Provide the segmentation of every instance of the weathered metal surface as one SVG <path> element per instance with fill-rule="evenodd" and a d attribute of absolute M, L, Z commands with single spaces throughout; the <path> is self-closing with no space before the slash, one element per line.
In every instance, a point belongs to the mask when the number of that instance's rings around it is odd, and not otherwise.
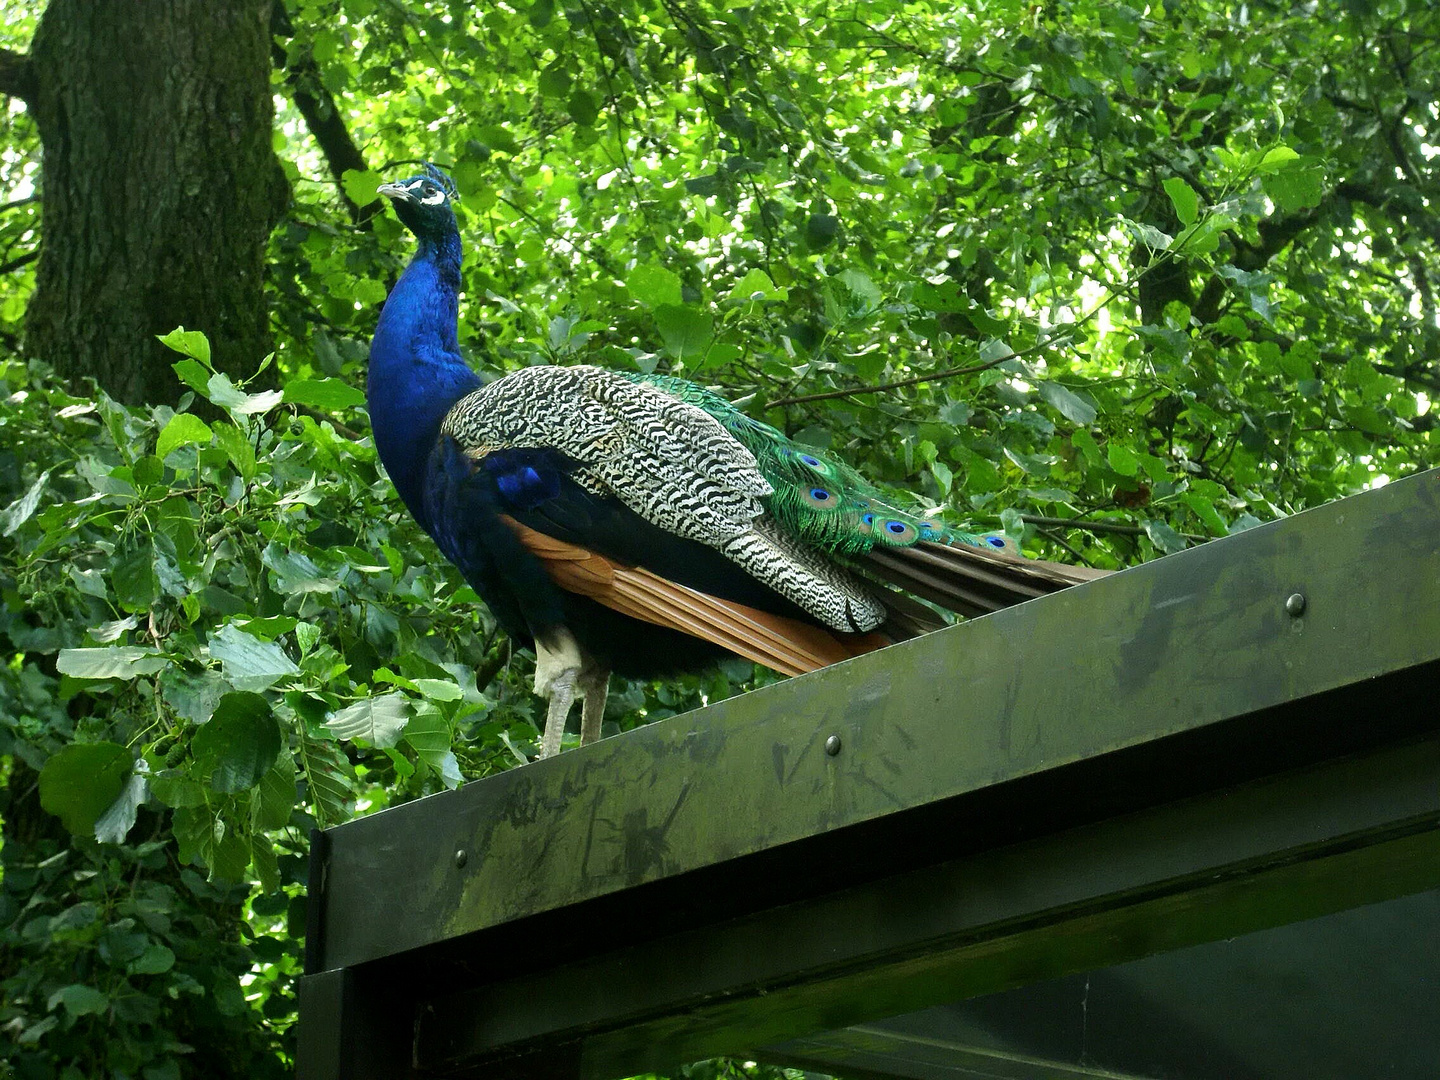
<path fill-rule="evenodd" d="M 444 1075 L 526 1076 L 561 1052 L 577 1076 L 602 1080 L 969 997 L 987 994 L 1440 886 L 1440 737 L 1311 768 L 930 867 L 718 925 L 709 925 L 565 966 L 431 999 L 421 1011 L 416 1042 L 418 1065 Z M 515 1054 L 523 1054 L 513 1074 L 502 1071 Z"/>
<path fill-rule="evenodd" d="M 1440 475 L 1429 473 L 955 628 L 331 830 L 324 905 L 324 968 L 351 965 L 649 883 L 1180 732 L 1186 732 L 1440 657 Z M 1286 614 L 1286 598 L 1297 591 L 1308 597 L 1302 617 Z M 846 751 L 830 757 L 822 748 L 829 735 L 839 735 Z M 464 869 L 454 866 L 460 848 L 471 854 Z"/>
<path fill-rule="evenodd" d="M 331 830 L 313 924 L 323 930 L 306 971 L 345 969 L 346 983 L 314 983 L 317 1003 L 341 1001 L 342 1035 L 315 1029 L 324 1010 L 302 1008 L 301 1043 L 343 1056 L 337 1072 L 301 1070 L 302 1080 L 400 1076 L 415 1062 L 429 1075 L 608 1077 L 780 1040 L 1440 886 L 1440 708 L 1440 474 L 1430 473 L 892 649 Z"/>

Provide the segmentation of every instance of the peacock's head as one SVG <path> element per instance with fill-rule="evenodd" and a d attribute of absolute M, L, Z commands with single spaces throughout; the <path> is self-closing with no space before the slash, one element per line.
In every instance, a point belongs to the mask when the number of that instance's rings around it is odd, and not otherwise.
<path fill-rule="evenodd" d="M 389 197 L 400 220 L 422 241 L 438 241 L 456 229 L 456 221 L 451 204 L 457 193 L 453 180 L 432 164 L 427 163 L 423 173 L 409 178 L 381 185 L 377 190 L 379 194 Z"/>

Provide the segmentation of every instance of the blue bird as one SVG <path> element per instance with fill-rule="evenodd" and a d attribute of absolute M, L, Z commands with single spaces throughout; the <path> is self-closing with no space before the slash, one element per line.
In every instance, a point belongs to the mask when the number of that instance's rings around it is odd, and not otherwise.
<path fill-rule="evenodd" d="M 786 674 L 803 673 L 945 625 L 941 617 L 906 592 L 965 615 L 983 614 L 1099 575 L 1097 571 L 1023 559 L 1003 538 L 962 533 L 868 484 L 857 472 L 828 454 L 797 444 L 701 386 L 671 377 L 616 373 L 591 366 L 525 368 L 485 384 L 458 352 L 457 325 L 462 255 L 451 180 L 431 165 L 421 174 L 380 186 L 419 247 L 384 304 L 371 347 L 367 395 L 376 449 L 404 505 L 476 591 L 514 642 L 536 652 L 535 692 L 549 699 L 540 757 L 557 754 L 574 697 L 582 698 L 581 743 L 598 739 L 610 672 L 646 679 L 703 667 L 727 655 L 739 655 Z"/>

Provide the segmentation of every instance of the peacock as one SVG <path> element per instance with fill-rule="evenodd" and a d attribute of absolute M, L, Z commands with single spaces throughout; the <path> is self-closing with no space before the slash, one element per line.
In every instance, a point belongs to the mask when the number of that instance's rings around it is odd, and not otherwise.
<path fill-rule="evenodd" d="M 581 744 L 599 738 L 610 673 L 648 679 L 703 667 L 731 654 L 791 676 L 807 672 L 943 626 L 945 620 L 915 596 L 963 615 L 978 615 L 1092 578 L 1097 571 L 1024 559 L 1005 538 L 959 533 L 900 496 L 883 493 L 835 456 L 797 444 L 704 387 L 679 378 L 574 366 L 534 366 L 485 382 L 461 358 L 457 334 L 462 248 L 453 207 L 457 189 L 444 173 L 430 165 L 423 173 L 379 187 L 419 247 L 387 298 L 371 345 L 367 395 L 376 449 L 403 503 L 518 644 L 536 652 L 535 693 L 549 699 L 540 757 L 556 755 L 574 699 L 581 697 Z"/>

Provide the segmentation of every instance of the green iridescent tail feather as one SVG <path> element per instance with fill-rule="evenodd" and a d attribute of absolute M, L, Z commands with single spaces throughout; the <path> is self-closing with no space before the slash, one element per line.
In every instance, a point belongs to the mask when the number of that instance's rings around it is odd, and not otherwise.
<path fill-rule="evenodd" d="M 881 492 L 851 467 L 821 451 L 794 442 L 773 427 L 746 415 L 724 398 L 687 380 L 661 375 L 628 374 L 633 381 L 652 385 L 710 414 L 754 456 L 761 472 L 775 491 L 766 501 L 767 511 L 789 531 L 831 555 L 862 557 L 877 548 L 906 548 L 924 542 L 953 546 L 957 544 L 1018 554 L 1014 544 L 1001 536 L 972 534 L 949 527 L 917 506 L 895 505 L 907 501 L 902 495 Z"/>

